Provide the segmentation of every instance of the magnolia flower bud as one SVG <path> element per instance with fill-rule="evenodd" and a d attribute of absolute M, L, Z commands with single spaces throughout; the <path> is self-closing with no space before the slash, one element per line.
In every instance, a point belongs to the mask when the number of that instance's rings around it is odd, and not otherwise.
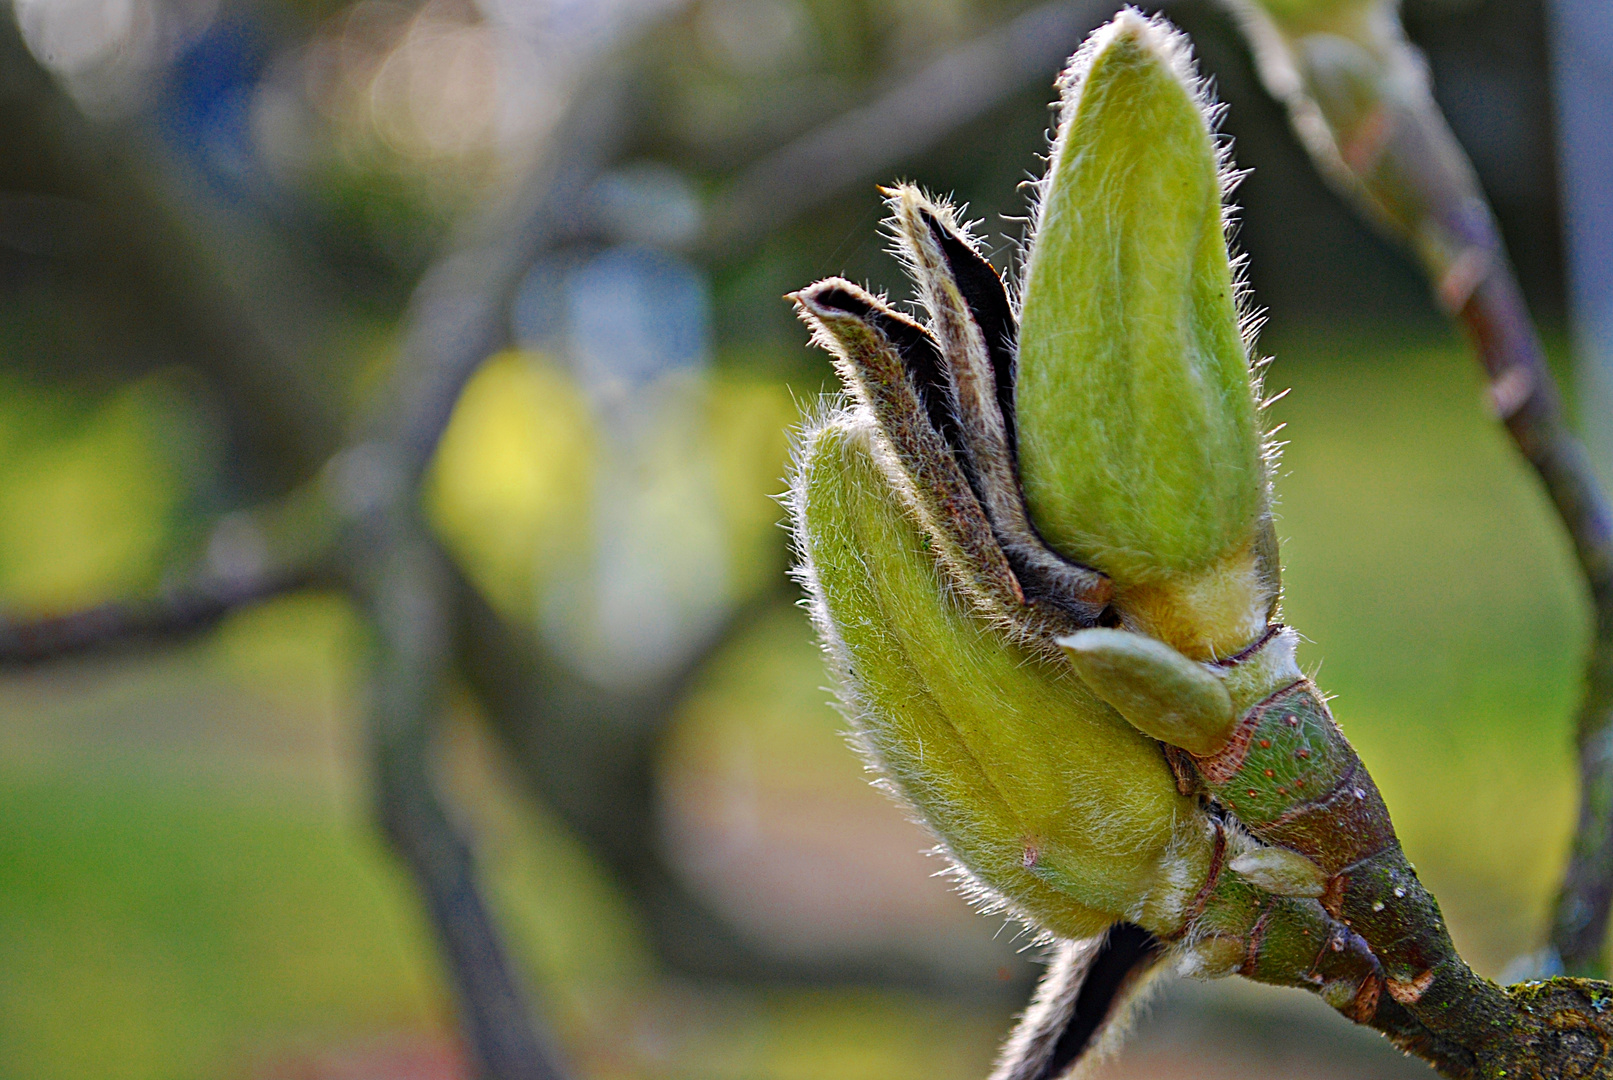
<path fill-rule="evenodd" d="M 854 284 L 831 277 L 793 296 L 817 343 L 830 351 L 851 399 L 806 432 L 792 483 L 791 512 L 815 619 L 840 677 L 842 699 L 864 748 L 895 791 L 919 812 L 981 891 L 1059 937 L 1084 937 L 1121 918 L 1167 938 L 1180 935 L 1206 899 L 1224 839 L 1199 799 L 1186 754 L 1212 755 L 1227 744 L 1235 721 L 1270 665 L 1221 662 L 1262 640 L 1277 590 L 1265 460 L 1224 228 L 1222 167 L 1184 42 L 1163 24 L 1125 11 L 1081 50 L 1063 82 L 1065 105 L 1031 253 L 1021 323 L 1002 282 L 950 207 L 906 185 L 890 190 L 891 228 L 929 318 L 921 325 Z M 1170 762 L 1156 738 L 1177 747 Z"/>
<path fill-rule="evenodd" d="M 1237 15 L 1253 48 L 1261 77 L 1272 94 L 1287 105 L 1294 128 L 1324 176 L 1412 249 L 1434 283 L 1436 299 L 1449 311 L 1458 312 L 1479 283 L 1502 256 L 1498 235 L 1470 163 L 1434 104 L 1425 59 L 1406 39 L 1395 0 L 1224 0 Z"/>
<path fill-rule="evenodd" d="M 1113 578 L 1121 616 L 1197 658 L 1238 651 L 1261 633 L 1275 596 L 1276 561 L 1269 557 L 1268 478 L 1222 203 L 1228 179 L 1214 140 L 1211 112 L 1200 92 L 1183 40 L 1163 25 L 1126 11 L 1084 45 L 1062 81 L 1062 113 L 1029 250 L 1014 393 L 1020 475 L 1033 524 L 1054 550 Z"/>
<path fill-rule="evenodd" d="M 1057 937 L 1082 938 L 1119 919 L 1133 922 L 1085 1020 L 1074 951 L 1007 1050 L 997 1078 L 1045 1076 L 1070 1033 L 1105 1026 L 1168 950 L 1186 971 L 1307 987 L 1350 1017 L 1425 1050 L 1449 1022 L 1449 1001 L 1495 994 L 1456 957 L 1432 901 L 1405 860 L 1378 790 L 1294 658 L 1295 632 L 1271 623 L 1278 580 L 1266 460 L 1224 229 L 1225 178 L 1206 106 L 1181 39 L 1164 24 L 1126 10 L 1087 43 L 1063 80 L 1063 110 L 1030 254 L 1021 312 L 952 209 L 905 185 L 891 192 L 891 228 L 929 318 L 922 324 L 851 283 L 830 278 L 793 297 L 818 343 L 831 352 L 849 397 L 808 429 L 797 461 L 790 506 L 813 615 L 840 679 L 842 702 L 873 765 L 940 837 L 978 893 Z"/>

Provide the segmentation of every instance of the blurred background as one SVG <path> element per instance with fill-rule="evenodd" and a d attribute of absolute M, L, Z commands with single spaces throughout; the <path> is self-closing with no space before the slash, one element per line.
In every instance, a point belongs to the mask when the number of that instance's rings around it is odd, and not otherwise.
<path fill-rule="evenodd" d="M 420 400 L 418 507 L 442 558 L 434 587 L 445 659 L 426 748 L 450 826 L 474 842 L 478 885 L 538 1018 L 572 1077 L 978 1080 L 1040 969 L 1020 927 L 975 915 L 950 889 L 925 835 L 877 792 L 844 742 L 778 528 L 789 428 L 834 382 L 781 296 L 831 272 L 909 296 L 879 229 L 877 184 L 902 176 L 966 201 L 1000 267 L 1011 267 L 1058 63 L 1114 5 L 952 0 L 14 0 L 0 14 L 0 621 L 164 608 L 203 580 L 214 605 L 177 629 L 55 660 L 47 644 L 0 674 L 0 1074 L 11 1080 L 458 1080 L 472 1075 L 432 906 L 376 819 L 388 614 L 347 582 L 365 549 L 336 542 L 338 573 L 307 557 L 338 509 L 388 490 L 390 458 L 362 453 Z M 1251 275 L 1288 445 L 1278 486 L 1289 614 L 1341 720 L 1384 790 L 1411 858 L 1441 899 L 1460 949 L 1488 976 L 1539 945 L 1576 807 L 1571 732 L 1589 611 L 1567 544 L 1534 481 L 1482 404 L 1481 376 L 1411 265 L 1324 188 L 1256 79 L 1236 29 L 1211 2 L 1171 4 L 1230 111 Z M 1547 14 L 1538 0 L 1405 0 L 1408 32 L 1428 52 L 1440 101 L 1476 164 L 1565 387 L 1573 386 Z M 1309 998 L 1234 981 L 1168 985 L 1105 1078 L 1430 1076 Z M 242 604 L 219 589 L 294 567 Z"/>

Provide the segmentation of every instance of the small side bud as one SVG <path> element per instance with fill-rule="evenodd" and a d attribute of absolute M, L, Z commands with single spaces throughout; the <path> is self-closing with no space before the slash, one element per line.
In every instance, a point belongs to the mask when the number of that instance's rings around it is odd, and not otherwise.
<path fill-rule="evenodd" d="M 1228 865 L 1231 870 L 1256 887 L 1277 895 L 1296 897 L 1315 898 L 1322 896 L 1326 892 L 1327 876 L 1318 865 L 1302 855 L 1282 848 L 1272 847 L 1259 847 L 1236 857 Z"/>
<path fill-rule="evenodd" d="M 1246 961 L 1246 946 L 1242 940 L 1226 936 L 1212 935 L 1191 942 L 1180 949 L 1176 955 L 1176 966 L 1178 974 L 1184 977 L 1203 979 L 1214 979 L 1227 977 L 1237 972 Z"/>
<path fill-rule="evenodd" d="M 1085 683 L 1139 730 L 1156 739 L 1199 756 L 1211 755 L 1225 745 L 1237 717 L 1230 696 L 1218 676 L 1158 640 L 1121 630 L 1094 627 L 1057 640 Z"/>

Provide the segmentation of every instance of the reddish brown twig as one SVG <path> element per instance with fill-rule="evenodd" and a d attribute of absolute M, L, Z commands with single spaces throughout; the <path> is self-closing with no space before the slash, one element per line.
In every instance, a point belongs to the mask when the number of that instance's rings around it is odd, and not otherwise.
<path fill-rule="evenodd" d="M 1252 0 L 1227 0 L 1244 24 L 1266 86 L 1287 105 L 1295 128 L 1320 171 L 1360 209 L 1403 242 L 1415 255 L 1443 309 L 1464 327 L 1489 378 L 1491 406 L 1539 477 L 1572 542 L 1594 604 L 1595 626 L 1578 723 L 1581 804 L 1574 846 L 1556 908 L 1543 974 L 1606 975 L 1606 935 L 1613 896 L 1613 509 L 1563 415 L 1559 394 L 1482 188 L 1432 95 L 1422 57 L 1404 37 L 1391 3 L 1362 3 L 1334 21 L 1282 24 Z"/>

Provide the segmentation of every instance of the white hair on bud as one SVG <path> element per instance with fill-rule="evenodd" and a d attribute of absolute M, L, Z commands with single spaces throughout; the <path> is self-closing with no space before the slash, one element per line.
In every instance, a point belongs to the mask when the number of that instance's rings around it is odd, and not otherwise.
<path fill-rule="evenodd" d="M 1034 936 L 1033 943 L 1052 941 L 1052 936 L 1038 927 L 1034 920 L 971 871 L 938 833 L 902 786 L 891 779 L 892 771 L 883 759 L 876 737 L 880 724 L 877 713 L 864 698 L 852 659 L 830 612 L 813 561 L 805 530 L 806 514 L 807 451 L 822 431 L 837 426 L 861 444 L 887 475 L 893 471 L 873 417 L 863 407 L 849 402 L 842 394 L 824 395 L 803 420 L 793 439 L 789 490 L 782 498 L 789 512 L 792 545 L 796 556 L 791 574 L 806 593 L 803 603 L 814 626 L 832 678 L 835 708 L 849 724 L 845 737 L 873 777 L 872 784 L 886 793 L 911 820 L 938 841 L 932 852 L 946 858 L 948 865 L 937 875 L 950 878 L 963 898 L 981 914 L 1006 914 Z"/>

